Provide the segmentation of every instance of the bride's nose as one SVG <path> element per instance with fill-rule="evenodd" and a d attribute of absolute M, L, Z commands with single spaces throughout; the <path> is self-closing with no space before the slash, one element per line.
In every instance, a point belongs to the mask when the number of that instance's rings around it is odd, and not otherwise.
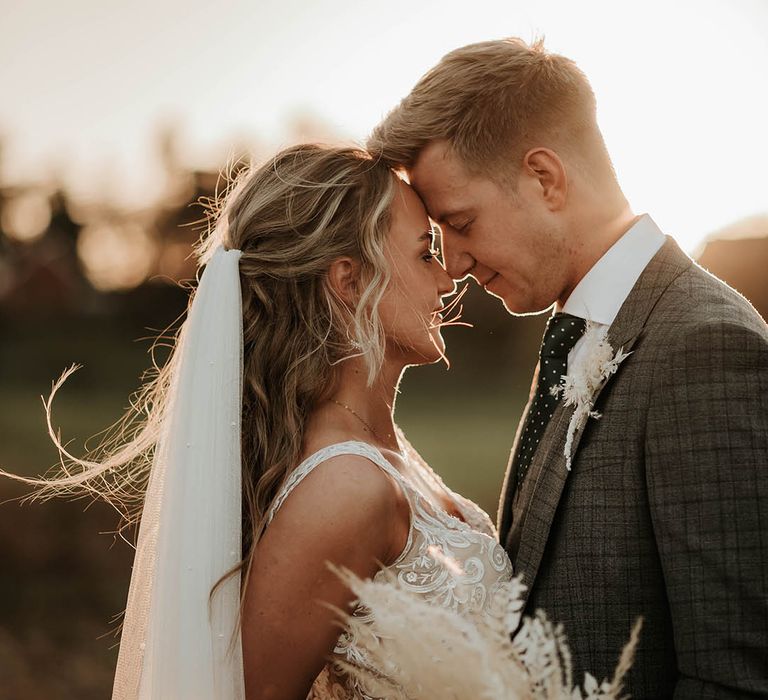
<path fill-rule="evenodd" d="M 440 296 L 446 296 L 454 294 L 456 291 L 456 284 L 441 263 L 439 266 L 438 279 L 438 289 Z"/>

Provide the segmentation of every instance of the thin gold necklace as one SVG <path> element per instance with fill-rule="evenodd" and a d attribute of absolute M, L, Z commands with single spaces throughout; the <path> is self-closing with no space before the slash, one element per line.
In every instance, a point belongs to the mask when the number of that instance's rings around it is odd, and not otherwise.
<path fill-rule="evenodd" d="M 330 400 L 337 405 L 345 409 L 358 419 L 369 432 L 382 444 L 386 444 L 386 441 L 382 439 L 374 429 L 356 412 L 352 408 L 347 405 L 332 398 Z"/>

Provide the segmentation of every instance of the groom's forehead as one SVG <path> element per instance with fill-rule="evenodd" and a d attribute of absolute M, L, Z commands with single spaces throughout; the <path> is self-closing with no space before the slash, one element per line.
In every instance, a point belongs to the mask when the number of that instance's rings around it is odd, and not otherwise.
<path fill-rule="evenodd" d="M 436 187 L 454 187 L 460 185 L 462 180 L 466 180 L 466 173 L 460 160 L 445 141 L 436 141 L 428 144 L 421 151 L 409 173 L 412 182 L 423 182 L 425 186 Z"/>
<path fill-rule="evenodd" d="M 431 217 L 436 220 L 441 221 L 451 216 L 459 208 L 462 195 L 466 193 L 466 188 L 468 183 L 466 174 L 454 155 L 450 151 L 430 143 L 422 152 L 413 167 L 409 172 L 409 178 L 412 185 L 424 201 Z"/>

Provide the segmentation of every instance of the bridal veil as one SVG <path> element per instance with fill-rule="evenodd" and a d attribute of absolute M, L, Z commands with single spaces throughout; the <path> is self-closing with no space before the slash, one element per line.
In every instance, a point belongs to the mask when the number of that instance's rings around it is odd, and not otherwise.
<path fill-rule="evenodd" d="M 243 665 L 239 626 L 240 573 L 230 576 L 210 594 L 217 581 L 241 560 L 241 416 L 242 394 L 242 306 L 239 270 L 240 250 L 227 250 L 219 246 L 207 262 L 178 339 L 177 352 L 181 353 L 180 365 L 171 385 L 171 401 L 156 449 L 140 525 L 113 691 L 113 700 L 163 700 L 177 698 L 188 700 L 242 700 L 244 696 Z"/>

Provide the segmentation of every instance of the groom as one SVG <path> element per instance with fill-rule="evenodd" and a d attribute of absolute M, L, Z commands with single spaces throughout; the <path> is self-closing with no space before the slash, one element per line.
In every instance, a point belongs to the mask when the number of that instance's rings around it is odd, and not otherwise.
<path fill-rule="evenodd" d="M 516 39 L 473 44 L 446 55 L 375 130 L 367 146 L 395 167 L 403 168 L 443 232 L 443 259 L 452 278 L 471 276 L 514 315 L 556 309 L 547 327 L 529 401 L 517 431 L 499 508 L 499 536 L 528 588 L 526 612 L 540 608 L 564 627 L 574 654 L 575 681 L 580 682 L 586 669 L 601 678 L 611 675 L 635 618 L 644 617 L 640 645 L 624 689 L 635 699 L 768 697 L 768 327 L 747 300 L 695 264 L 647 215 L 636 216 L 623 196 L 596 121 L 594 95 L 586 78 L 572 61 Z M 602 416 L 583 420 L 551 392 L 565 374 L 574 377 L 599 366 L 601 337 L 605 354 L 631 353 L 580 397 Z M 692 163 L 676 162 L 672 152 L 659 176 L 683 179 Z"/>

